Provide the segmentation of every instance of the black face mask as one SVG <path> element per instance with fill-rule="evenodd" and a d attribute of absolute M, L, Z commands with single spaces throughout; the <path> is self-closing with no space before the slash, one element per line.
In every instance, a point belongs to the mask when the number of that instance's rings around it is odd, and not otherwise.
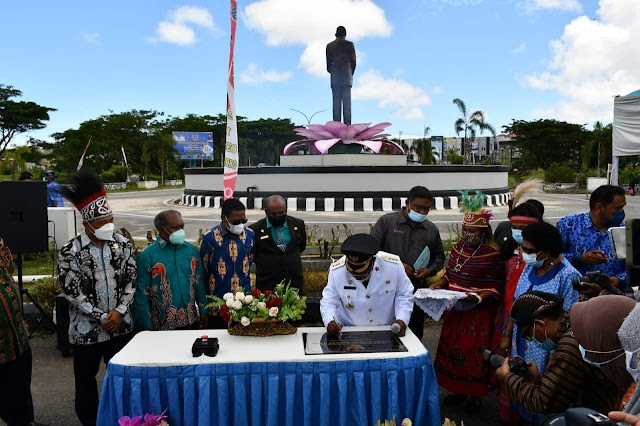
<path fill-rule="evenodd" d="M 286 221 L 286 215 L 284 216 L 276 216 L 270 217 L 272 216 L 267 216 L 270 223 L 272 225 L 276 227 L 279 227 L 283 225 Z"/>

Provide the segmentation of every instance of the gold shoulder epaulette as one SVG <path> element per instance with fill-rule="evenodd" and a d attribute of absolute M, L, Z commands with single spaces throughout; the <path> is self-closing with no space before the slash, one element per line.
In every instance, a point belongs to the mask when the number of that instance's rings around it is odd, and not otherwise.
<path fill-rule="evenodd" d="M 345 265 L 345 258 L 343 257 L 331 264 L 330 269 L 332 270 L 340 267 Z"/>
<path fill-rule="evenodd" d="M 395 263 L 399 263 L 400 261 L 400 260 L 399 256 L 391 254 L 386 254 L 381 256 L 380 257 L 385 261 Z"/>

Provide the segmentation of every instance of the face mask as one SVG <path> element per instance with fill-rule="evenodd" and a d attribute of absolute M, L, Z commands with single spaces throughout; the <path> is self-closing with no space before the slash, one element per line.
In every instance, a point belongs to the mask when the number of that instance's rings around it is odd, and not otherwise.
<path fill-rule="evenodd" d="M 244 229 L 244 224 L 239 224 L 237 225 L 230 225 L 229 232 L 233 234 L 238 235 L 242 234 L 242 233 Z"/>
<path fill-rule="evenodd" d="M 113 237 L 115 226 L 113 223 L 108 223 L 97 229 L 95 229 L 89 225 L 93 230 L 93 232 L 96 238 L 103 241 L 113 240 Z"/>
<path fill-rule="evenodd" d="M 272 216 L 267 216 L 270 224 L 276 227 L 279 227 L 283 225 L 286 221 L 286 216 L 276 216 L 270 217 Z"/>
<path fill-rule="evenodd" d="M 613 358 L 609 360 L 602 362 L 595 362 L 588 359 L 586 354 L 587 352 L 591 353 L 600 354 L 607 354 L 619 352 L 621 350 L 603 351 L 605 352 L 597 351 L 593 351 L 587 350 L 579 344 L 579 349 L 583 359 L 586 363 L 596 368 L 601 368 L 602 365 L 608 364 L 616 360 L 626 353 L 625 352 L 621 353 Z"/>
<path fill-rule="evenodd" d="M 526 264 L 536 269 L 541 267 L 546 259 L 537 260 L 537 257 L 541 252 L 537 253 L 522 253 L 522 258 L 525 263 Z"/>
<path fill-rule="evenodd" d="M 422 214 L 414 211 L 410 209 L 408 215 L 409 219 L 413 222 L 417 223 L 421 223 L 425 221 L 427 218 L 427 214 Z"/>
<path fill-rule="evenodd" d="M 186 237 L 186 233 L 183 229 L 179 229 L 169 235 L 169 242 L 172 244 L 176 245 L 180 245 L 184 244 Z"/>
<path fill-rule="evenodd" d="M 535 337 L 535 321 L 534 323 L 534 337 L 533 342 L 541 349 L 545 351 L 550 351 L 554 350 L 556 346 L 556 342 L 548 338 L 546 330 L 546 324 L 544 329 L 545 331 L 545 339 L 543 342 L 539 342 Z"/>
<path fill-rule="evenodd" d="M 631 365 L 634 355 L 635 355 L 640 353 L 640 349 L 639 349 L 633 352 L 629 351 L 625 351 L 625 357 L 626 369 L 636 383 L 638 382 L 640 378 L 639 375 L 638 368 L 640 364 L 640 360 L 634 369 Z"/>
<path fill-rule="evenodd" d="M 515 240 L 518 245 L 520 245 L 523 243 L 522 230 L 517 229 L 513 229 L 511 230 L 513 239 Z"/>
<path fill-rule="evenodd" d="M 614 212 L 612 218 L 607 221 L 607 226 L 610 227 L 617 227 L 621 225 L 625 218 L 625 214 L 624 210 L 620 210 L 622 211 L 618 211 Z"/>
<path fill-rule="evenodd" d="M 481 238 L 467 231 L 462 231 L 461 237 L 464 244 L 471 247 L 476 247 L 480 245 L 481 243 Z"/>

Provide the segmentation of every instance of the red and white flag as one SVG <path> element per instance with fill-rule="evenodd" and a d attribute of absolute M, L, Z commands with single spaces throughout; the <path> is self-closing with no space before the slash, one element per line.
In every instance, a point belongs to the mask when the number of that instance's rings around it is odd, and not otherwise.
<path fill-rule="evenodd" d="M 236 33 L 237 11 L 237 0 L 230 0 L 231 11 L 230 16 L 231 30 L 230 50 L 228 72 L 227 116 L 226 139 L 224 165 L 224 198 L 225 200 L 233 197 L 238 173 L 239 156 L 236 115 L 235 106 L 234 67 L 234 50 Z"/>
<path fill-rule="evenodd" d="M 77 168 L 77 172 L 78 171 L 82 168 L 84 159 L 91 142 L 91 138 L 90 138 L 79 161 Z"/>

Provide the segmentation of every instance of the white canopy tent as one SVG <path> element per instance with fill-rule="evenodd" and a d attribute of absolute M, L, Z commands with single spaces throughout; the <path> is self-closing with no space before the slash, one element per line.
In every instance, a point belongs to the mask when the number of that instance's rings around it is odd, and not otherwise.
<path fill-rule="evenodd" d="M 613 163 L 611 173 L 611 184 L 618 185 L 619 159 L 622 156 L 640 155 L 640 89 L 626 96 L 619 96 L 614 99 L 614 115 L 613 124 L 612 147 Z"/>

